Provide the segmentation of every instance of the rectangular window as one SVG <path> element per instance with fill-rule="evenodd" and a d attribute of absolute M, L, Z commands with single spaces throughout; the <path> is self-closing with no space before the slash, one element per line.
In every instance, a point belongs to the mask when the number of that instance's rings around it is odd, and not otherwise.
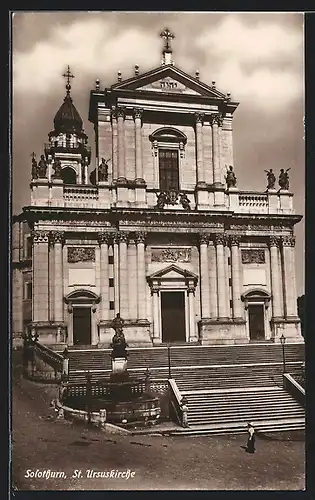
<path fill-rule="evenodd" d="M 32 238 L 30 237 L 28 237 L 26 243 L 26 257 L 28 258 L 32 258 Z"/>
<path fill-rule="evenodd" d="M 109 278 L 109 287 L 114 287 L 114 279 L 113 278 Z"/>
<path fill-rule="evenodd" d="M 32 282 L 26 282 L 25 285 L 25 294 L 24 299 L 27 300 L 31 300 L 32 298 Z"/>
<path fill-rule="evenodd" d="M 111 254 L 108 258 L 108 263 L 110 264 L 114 264 L 114 256 L 111 256 Z"/>
<path fill-rule="evenodd" d="M 110 310 L 114 310 L 114 301 L 110 301 L 109 304 L 109 308 Z"/>
<path fill-rule="evenodd" d="M 171 189 L 179 190 L 179 173 L 178 154 L 178 150 L 160 149 L 159 152 L 159 167 L 160 189 L 162 191 L 167 191 Z"/>

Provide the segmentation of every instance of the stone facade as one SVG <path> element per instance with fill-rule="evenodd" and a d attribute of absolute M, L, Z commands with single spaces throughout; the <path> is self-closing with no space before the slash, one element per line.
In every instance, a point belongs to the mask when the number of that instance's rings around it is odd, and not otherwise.
<path fill-rule="evenodd" d="M 16 339 L 28 328 L 37 330 L 43 343 L 55 343 L 109 345 L 113 334 L 111 323 L 118 311 L 125 322 L 124 332 L 128 344 L 148 346 L 175 341 L 206 344 L 243 343 L 251 341 L 278 341 L 282 333 L 291 341 L 302 342 L 297 311 L 294 253 L 294 225 L 302 219 L 294 212 L 291 192 L 282 189 L 257 192 L 241 191 L 235 180 L 233 187 L 226 182 L 228 166 L 234 168 L 232 129 L 233 115 L 239 104 L 226 95 L 164 61 L 159 68 L 115 84 L 103 92 L 98 87 L 91 92 L 89 120 L 94 123 L 96 138 L 95 168 L 90 177 L 87 169 L 90 157 L 86 145 L 76 151 L 76 179 L 71 185 L 68 178 L 33 178 L 31 184 L 31 206 L 15 217 L 13 235 L 13 334 Z M 62 155 L 54 134 L 47 149 L 50 163 L 54 154 L 62 158 L 61 173 L 73 159 L 73 145 L 68 150 L 63 143 Z M 172 167 L 167 162 L 164 173 L 162 159 L 167 154 L 175 159 Z M 106 159 L 106 175 L 101 174 L 101 159 Z M 160 189 L 163 182 L 169 189 Z"/>

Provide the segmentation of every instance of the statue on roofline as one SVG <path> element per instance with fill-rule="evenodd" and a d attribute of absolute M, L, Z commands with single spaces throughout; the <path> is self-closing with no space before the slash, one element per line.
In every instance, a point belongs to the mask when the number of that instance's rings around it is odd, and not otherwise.
<path fill-rule="evenodd" d="M 288 171 L 291 169 L 289 168 L 284 171 L 284 169 L 282 169 L 280 170 L 279 179 L 279 183 L 280 189 L 289 190 L 289 178 Z"/>
<path fill-rule="evenodd" d="M 267 177 L 267 189 L 273 189 L 275 188 L 276 178 L 275 174 L 273 173 L 273 169 L 268 170 L 270 171 L 265 170 Z"/>
<path fill-rule="evenodd" d="M 42 178 L 46 178 L 47 174 L 47 163 L 43 154 L 42 154 L 38 163 L 37 171 L 38 175 L 38 177 Z"/>
<path fill-rule="evenodd" d="M 237 181 L 237 179 L 233 170 L 233 166 L 230 165 L 226 175 L 226 178 L 227 188 L 236 187 Z"/>

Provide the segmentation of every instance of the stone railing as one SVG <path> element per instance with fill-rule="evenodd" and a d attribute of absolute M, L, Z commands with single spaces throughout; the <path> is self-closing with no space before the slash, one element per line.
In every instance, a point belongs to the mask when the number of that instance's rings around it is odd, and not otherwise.
<path fill-rule="evenodd" d="M 268 195 L 266 194 L 240 194 L 239 197 L 239 205 L 240 207 L 244 207 L 245 209 L 250 208 L 268 208 Z"/>
<path fill-rule="evenodd" d="M 89 200 L 98 200 L 98 188 L 94 187 L 86 186 L 74 186 L 76 187 L 65 186 L 63 192 L 64 200 L 67 201 L 72 201 L 77 202 Z"/>

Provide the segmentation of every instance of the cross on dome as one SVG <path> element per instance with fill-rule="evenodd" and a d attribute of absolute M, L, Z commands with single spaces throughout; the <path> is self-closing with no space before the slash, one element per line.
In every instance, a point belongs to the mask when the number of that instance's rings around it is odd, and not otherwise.
<path fill-rule="evenodd" d="M 68 64 L 67 70 L 62 76 L 66 79 L 67 79 L 66 89 L 68 94 L 70 93 L 71 86 L 70 83 L 70 79 L 75 78 L 73 74 L 72 74 L 70 70 L 70 66 Z"/>

